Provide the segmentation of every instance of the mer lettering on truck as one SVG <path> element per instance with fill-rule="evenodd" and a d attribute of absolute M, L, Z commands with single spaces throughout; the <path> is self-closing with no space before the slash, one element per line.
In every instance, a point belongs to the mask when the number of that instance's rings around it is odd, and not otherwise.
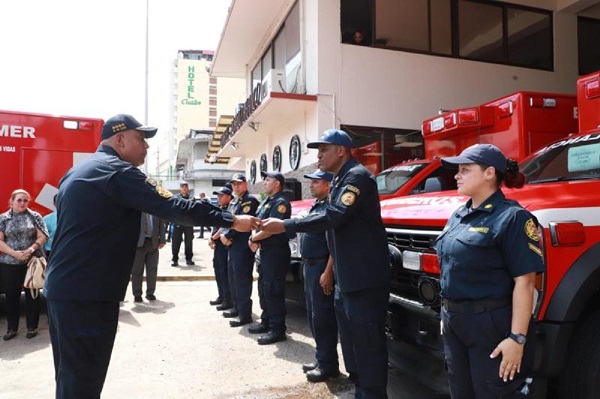
<path fill-rule="evenodd" d="M 35 128 L 30 126 L 8 125 L 0 125 L 0 137 L 25 138 L 35 138 Z"/>

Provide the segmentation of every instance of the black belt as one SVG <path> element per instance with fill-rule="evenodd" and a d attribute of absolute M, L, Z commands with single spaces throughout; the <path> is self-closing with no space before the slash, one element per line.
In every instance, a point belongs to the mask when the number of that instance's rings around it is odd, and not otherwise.
<path fill-rule="evenodd" d="M 302 261 L 308 265 L 311 265 L 309 266 L 325 263 L 328 259 L 328 257 L 321 257 L 319 258 L 302 258 Z"/>
<path fill-rule="evenodd" d="M 444 309 L 450 312 L 461 313 L 479 313 L 483 312 L 487 310 L 498 308 L 508 305 L 512 302 L 510 298 L 504 298 L 502 299 L 487 299 L 468 301 L 454 301 L 446 299 L 443 299 L 442 302 Z"/>

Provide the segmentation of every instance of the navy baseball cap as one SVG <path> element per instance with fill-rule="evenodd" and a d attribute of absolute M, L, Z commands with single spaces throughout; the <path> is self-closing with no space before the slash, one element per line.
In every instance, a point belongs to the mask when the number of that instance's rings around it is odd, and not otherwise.
<path fill-rule="evenodd" d="M 310 179 L 321 179 L 330 182 L 333 180 L 333 174 L 329 172 L 325 172 L 318 169 L 316 171 L 310 174 L 305 174 L 304 177 Z"/>
<path fill-rule="evenodd" d="M 188 182 L 184 181 L 181 181 L 180 183 L 180 187 L 185 185 L 189 187 L 189 186 Z"/>
<path fill-rule="evenodd" d="M 307 145 L 308 148 L 317 148 L 321 144 L 327 144 L 338 145 L 346 147 L 352 147 L 352 141 L 348 134 L 342 130 L 336 129 L 327 129 L 321 136 L 318 141 L 313 142 L 309 142 Z"/>
<path fill-rule="evenodd" d="M 245 182 L 247 181 L 245 175 L 242 173 L 235 173 L 232 177 L 230 181 L 230 183 L 233 182 Z"/>
<path fill-rule="evenodd" d="M 280 182 L 282 187 L 283 187 L 284 183 L 285 183 L 285 179 L 282 173 L 273 171 L 274 172 L 267 172 L 261 171 L 261 175 L 263 179 L 267 177 L 271 177 L 276 179 Z"/>
<path fill-rule="evenodd" d="M 157 131 L 157 128 L 144 126 L 136 120 L 133 116 L 126 114 L 119 114 L 108 119 L 104 124 L 102 129 L 101 138 L 103 140 L 107 139 L 118 133 L 129 130 L 135 130 L 143 132 L 146 139 L 153 138 Z"/>
<path fill-rule="evenodd" d="M 230 187 L 224 186 L 218 191 L 213 191 L 213 195 L 222 195 L 220 194 L 232 195 L 232 191 Z"/>
<path fill-rule="evenodd" d="M 452 157 L 441 158 L 443 166 L 450 168 L 455 168 L 459 164 L 464 164 L 477 163 L 494 167 L 498 173 L 505 173 L 507 169 L 507 159 L 502 152 L 497 146 L 490 144 L 475 144 L 462 151 L 460 155 Z"/>

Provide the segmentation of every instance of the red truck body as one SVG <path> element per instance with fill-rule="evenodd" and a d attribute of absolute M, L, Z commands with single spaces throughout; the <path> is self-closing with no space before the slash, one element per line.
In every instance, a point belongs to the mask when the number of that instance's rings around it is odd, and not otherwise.
<path fill-rule="evenodd" d="M 44 215 L 54 210 L 53 198 L 57 191 L 58 184 L 63 175 L 74 165 L 87 157 L 96 150 L 100 142 L 103 121 L 99 119 L 59 116 L 10 111 L 0 111 L 0 157 L 2 165 L 0 169 L 0 201 L 8 201 L 14 189 L 22 188 L 28 191 L 32 197 L 30 208 Z"/>
<path fill-rule="evenodd" d="M 600 97 L 581 87 L 594 87 L 599 78 L 598 73 L 580 79 L 578 85 L 579 125 L 588 129 L 583 132 L 568 135 L 539 149 L 520 164 L 528 182 L 521 190 L 503 189 L 507 197 L 517 200 L 537 217 L 543 230 L 542 241 L 546 271 L 537 281 L 537 301 L 534 314 L 538 339 L 534 384 L 537 397 L 545 398 L 549 380 L 559 386 L 558 393 L 563 397 L 597 397 L 597 380 L 600 375 L 600 345 L 596 335 L 600 328 L 600 130 L 594 127 L 600 123 Z M 409 370 L 416 364 L 428 364 L 427 370 L 421 375 L 439 389 L 444 390 L 443 349 L 439 332 L 439 265 L 433 244 L 451 214 L 468 199 L 454 191 L 449 191 L 382 200 L 382 218 L 386 227 L 392 262 L 392 275 L 388 327 L 391 351 L 390 357 L 397 366 Z"/>

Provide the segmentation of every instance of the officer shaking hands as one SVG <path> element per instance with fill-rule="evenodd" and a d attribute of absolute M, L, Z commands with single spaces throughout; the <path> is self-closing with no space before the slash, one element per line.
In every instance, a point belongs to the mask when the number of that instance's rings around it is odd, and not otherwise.
<path fill-rule="evenodd" d="M 120 301 L 124 299 L 134 260 L 140 227 L 141 212 L 146 212 L 181 225 L 214 225 L 248 232 L 260 224 L 259 218 L 247 216 L 235 216 L 203 202 L 193 202 L 175 197 L 138 169 L 144 162 L 149 146 L 146 140 L 156 134 L 157 129 L 143 126 L 130 115 L 120 114 L 107 120 L 102 129 L 102 141 L 96 153 L 67 172 L 60 183 L 57 206 L 58 222 L 44 287 L 47 302 L 51 341 L 54 358 L 57 399 L 74 398 L 100 398 L 109 364 L 117 328 Z"/>
<path fill-rule="evenodd" d="M 324 132 L 318 141 L 308 143 L 308 148 L 318 148 L 318 169 L 334 173 L 329 201 L 323 213 L 310 214 L 304 218 L 283 220 L 271 218 L 262 221 L 261 229 L 273 233 L 315 232 L 328 230 L 328 245 L 334 261 L 335 291 L 335 309 L 345 366 L 351 380 L 356 386 L 355 398 L 387 398 L 388 357 L 385 330 L 385 319 L 389 296 L 390 273 L 386 234 L 381 218 L 377 186 L 372 174 L 351 155 L 352 140 L 345 131 L 330 128 Z"/>

